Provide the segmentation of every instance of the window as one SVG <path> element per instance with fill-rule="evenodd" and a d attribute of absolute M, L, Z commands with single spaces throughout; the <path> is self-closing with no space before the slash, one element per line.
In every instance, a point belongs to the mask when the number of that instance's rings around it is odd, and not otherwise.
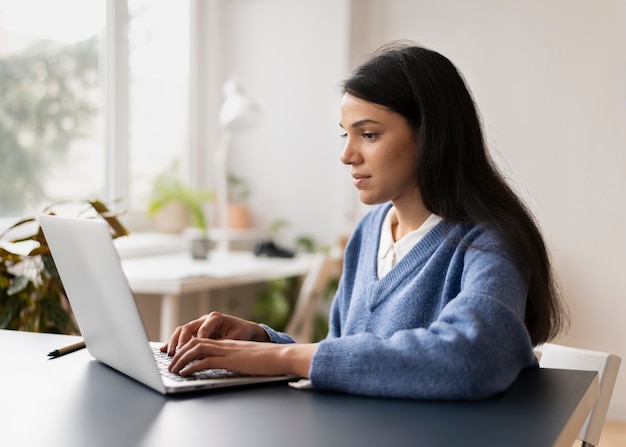
<path fill-rule="evenodd" d="M 102 81 L 99 69 L 101 62 L 100 52 L 104 27 L 105 1 L 59 0 L 52 2 L 44 0 L 0 0 L 0 217 L 29 215 L 40 211 L 43 206 L 55 201 L 73 199 L 79 193 L 85 196 L 100 196 L 103 189 L 104 177 L 103 111 Z"/>
<path fill-rule="evenodd" d="M 0 218 L 34 215 L 51 203 L 66 200 L 104 199 L 123 198 L 126 208 L 144 210 L 154 178 L 173 163 L 188 156 L 190 3 L 162 0 L 24 0 L 0 0 Z M 128 31 L 127 38 L 116 36 L 116 30 Z M 122 8 L 124 14 L 111 13 Z"/>
<path fill-rule="evenodd" d="M 173 2 L 169 0 L 129 0 L 129 106 L 128 205 L 132 210 L 144 209 L 156 176 L 165 171 L 184 157 L 188 146 L 189 48 L 189 10 L 187 2 Z"/>

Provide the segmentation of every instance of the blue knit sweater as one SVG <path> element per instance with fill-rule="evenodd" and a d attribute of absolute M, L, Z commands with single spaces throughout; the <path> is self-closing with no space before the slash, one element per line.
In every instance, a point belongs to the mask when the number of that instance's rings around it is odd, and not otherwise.
<path fill-rule="evenodd" d="M 363 217 L 354 231 L 346 248 L 343 271 L 338 290 L 331 308 L 328 337 L 320 343 L 310 368 L 310 379 L 315 388 L 375 396 L 434 399 L 478 399 L 488 397 L 504 390 L 512 383 L 523 368 L 537 365 L 529 336 L 523 322 L 527 291 L 527 285 L 520 272 L 495 239 L 477 227 L 442 222 L 425 235 L 387 275 L 378 280 L 376 263 L 381 224 L 391 204 L 376 207 Z M 273 342 L 284 343 L 293 341 L 288 335 L 268 329 Z"/>

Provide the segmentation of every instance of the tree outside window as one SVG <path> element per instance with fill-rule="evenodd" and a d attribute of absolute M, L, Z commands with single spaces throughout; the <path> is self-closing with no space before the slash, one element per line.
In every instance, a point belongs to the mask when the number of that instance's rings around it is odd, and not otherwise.
<path fill-rule="evenodd" d="M 79 0 L 61 0 L 53 2 L 27 0 L 21 1 L 0 0 L 0 217 L 14 217 L 33 214 L 55 201 L 94 198 L 102 193 L 104 173 L 104 143 L 102 137 L 102 93 L 99 61 L 104 22 L 103 3 L 83 2 Z M 90 3 L 90 9 L 85 8 L 80 3 Z"/>

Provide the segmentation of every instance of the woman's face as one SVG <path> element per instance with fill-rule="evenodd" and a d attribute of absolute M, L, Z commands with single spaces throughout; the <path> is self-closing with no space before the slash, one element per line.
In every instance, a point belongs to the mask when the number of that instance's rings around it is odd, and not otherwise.
<path fill-rule="evenodd" d="M 346 144 L 340 158 L 341 162 L 350 166 L 354 184 L 359 191 L 360 201 L 369 205 L 392 201 L 396 207 L 403 202 L 415 204 L 415 197 L 419 196 L 415 176 L 415 165 L 417 145 L 415 132 L 411 129 L 403 116 L 385 107 L 355 97 L 345 93 L 341 102 L 341 120 L 340 125 L 345 131 Z"/>

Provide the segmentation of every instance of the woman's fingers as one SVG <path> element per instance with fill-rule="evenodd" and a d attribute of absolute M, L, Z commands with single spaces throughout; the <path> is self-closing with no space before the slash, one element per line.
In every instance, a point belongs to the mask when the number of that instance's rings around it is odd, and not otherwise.
<path fill-rule="evenodd" d="M 311 361 L 318 344 L 279 344 L 237 340 L 215 340 L 203 338 L 194 338 L 179 349 L 172 359 L 169 370 L 182 375 L 188 375 L 206 368 L 222 368 L 246 375 L 278 375 L 287 374 L 308 377 Z"/>
<path fill-rule="evenodd" d="M 259 324 L 229 315 L 219 313 L 214 311 L 175 329 L 169 341 L 160 348 L 162 352 L 167 352 L 171 357 L 178 350 L 192 340 L 196 338 L 215 339 L 215 340 L 224 339 L 260 341 L 269 342 L 270 340 L 266 332 Z"/>
<path fill-rule="evenodd" d="M 213 365 L 217 349 L 218 349 L 213 340 L 195 338 L 180 348 L 173 357 L 169 367 L 170 371 L 184 375 L 188 375 L 203 369 L 219 367 Z"/>
<path fill-rule="evenodd" d="M 224 368 L 239 373 L 251 375 L 273 375 L 282 374 L 280 365 L 276 362 L 278 350 L 282 349 L 281 345 L 237 340 L 216 340 L 195 338 L 177 351 L 170 365 L 170 371 L 183 375 L 187 375 L 208 368 Z"/>
<path fill-rule="evenodd" d="M 161 348 L 161 352 L 167 352 L 168 355 L 173 356 L 178 349 L 184 345 L 196 335 L 199 327 L 203 324 L 205 317 L 201 317 L 175 329 L 167 344 L 164 344 Z"/>
<path fill-rule="evenodd" d="M 174 355 L 176 348 L 178 345 L 179 334 L 180 334 L 182 327 L 178 326 L 175 330 L 171 336 L 167 343 L 166 343 L 160 348 L 161 352 L 167 352 L 168 355 Z"/>
<path fill-rule="evenodd" d="M 183 346 L 193 338 L 198 336 L 198 331 L 200 327 L 201 327 L 205 320 L 206 316 L 203 316 L 186 324 L 182 326 L 178 337 L 176 349 L 177 349 Z"/>

